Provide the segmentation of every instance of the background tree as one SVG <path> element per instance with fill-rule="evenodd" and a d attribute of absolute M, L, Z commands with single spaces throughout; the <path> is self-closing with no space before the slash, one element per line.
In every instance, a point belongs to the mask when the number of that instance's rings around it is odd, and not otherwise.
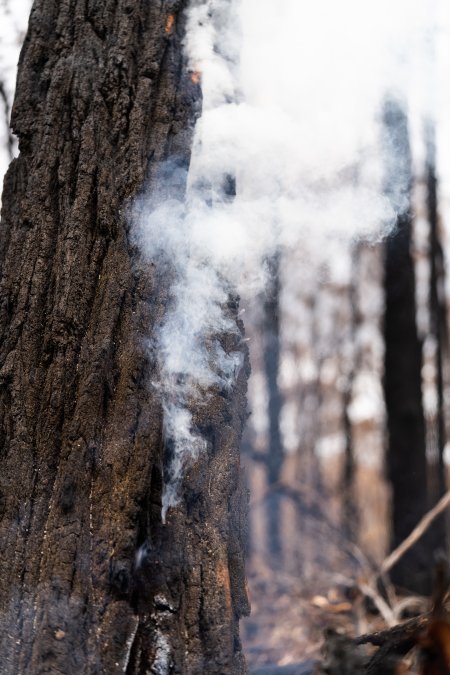
<path fill-rule="evenodd" d="M 281 499 L 278 485 L 281 475 L 284 456 L 280 425 L 280 418 L 282 406 L 282 399 L 278 381 L 280 362 L 280 331 L 279 308 L 280 282 L 280 264 L 279 257 L 277 253 L 268 263 L 268 268 L 270 279 L 265 305 L 265 338 L 264 363 L 268 395 L 269 447 L 266 460 L 267 468 L 267 479 L 270 492 L 267 501 L 267 520 L 268 536 L 270 553 L 275 562 L 279 561 L 282 555 L 281 516 Z"/>
<path fill-rule="evenodd" d="M 20 0 L 16 2 L 9 0 L 1 0 L 0 5 L 0 171 L 1 181 L 13 156 L 17 150 L 17 143 L 10 129 L 10 113 L 13 100 L 19 51 L 23 41 L 26 30 L 28 17 L 30 12 L 31 0 Z"/>
<path fill-rule="evenodd" d="M 145 345 L 164 313 L 170 283 L 139 257 L 126 216 L 129 203 L 144 188 L 152 194 L 161 189 L 180 197 L 185 185 L 167 176 L 166 159 L 183 168 L 188 167 L 193 127 L 199 111 L 200 88 L 188 74 L 182 55 L 185 1 L 60 2 L 35 0 L 21 57 L 12 123 L 20 144 L 20 157 L 12 162 L 5 180 L 0 241 L 0 378 L 0 513 L 0 635 L 3 672 L 126 673 L 244 672 L 244 665 L 238 633 L 238 617 L 248 611 L 242 558 L 243 506 L 238 447 L 245 410 L 246 368 L 242 369 L 236 388 L 229 392 L 212 391 L 209 406 L 192 410 L 197 426 L 208 434 L 210 448 L 188 471 L 179 508 L 169 511 L 167 526 L 161 523 L 161 495 L 164 464 L 160 402 L 150 384 L 158 377 L 156 365 Z M 220 336 L 222 341 L 237 350 L 237 334 Z M 230 300 L 228 314 L 237 321 L 237 302 Z"/>
<path fill-rule="evenodd" d="M 385 144 L 385 192 L 400 213 L 394 231 L 387 239 L 385 254 L 385 307 L 384 328 L 385 350 L 384 390 L 386 403 L 388 436 L 387 459 L 388 474 L 392 485 L 392 546 L 397 546 L 408 535 L 427 509 L 427 470 L 424 415 L 423 411 L 421 374 L 422 362 L 422 346 L 418 336 L 416 321 L 415 272 L 411 249 L 412 243 L 412 213 L 411 200 L 412 174 L 407 117 L 400 102 L 395 99 L 388 99 L 384 106 Z M 430 591 L 432 568 L 431 552 L 426 537 L 417 543 L 398 563 L 393 572 L 393 579 L 401 585 L 419 592 Z"/>
<path fill-rule="evenodd" d="M 445 268 L 444 253 L 441 241 L 441 232 L 438 208 L 438 185 L 436 167 L 436 150 L 435 125 L 430 119 L 425 124 L 426 162 L 426 207 L 429 232 L 429 247 L 428 254 L 430 271 L 429 278 L 429 333 L 434 342 L 435 362 L 435 384 L 436 402 L 433 428 L 430 439 L 433 446 L 429 455 L 429 498 L 430 506 L 437 502 L 446 490 L 446 472 L 444 462 L 444 451 L 447 436 L 445 406 L 445 391 L 448 384 L 448 340 L 447 311 L 445 293 Z M 438 519 L 433 529 L 434 549 L 446 548 L 446 524 L 444 515 Z"/>

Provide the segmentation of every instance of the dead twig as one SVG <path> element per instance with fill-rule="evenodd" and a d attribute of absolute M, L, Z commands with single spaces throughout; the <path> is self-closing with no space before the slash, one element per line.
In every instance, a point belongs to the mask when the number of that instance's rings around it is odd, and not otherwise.
<path fill-rule="evenodd" d="M 380 568 L 379 576 L 386 574 L 415 543 L 420 539 L 430 526 L 435 519 L 450 505 L 450 489 L 443 496 L 432 509 L 425 514 L 410 534 L 400 545 L 395 548 L 383 562 Z"/>
<path fill-rule="evenodd" d="M 386 577 L 387 574 L 400 559 L 420 538 L 427 530 L 431 524 L 450 504 L 450 490 L 448 490 L 433 508 L 425 514 L 407 538 L 388 555 L 383 562 L 378 570 L 367 583 L 358 584 L 360 589 L 367 597 L 371 598 L 387 625 L 391 628 L 397 625 L 399 621 L 399 613 L 397 603 L 393 604 L 390 597 L 391 602 L 386 602 L 377 589 L 377 583 L 380 578 Z"/>
<path fill-rule="evenodd" d="M 363 594 L 372 601 L 387 625 L 391 627 L 395 626 L 398 622 L 394 612 L 389 605 L 373 586 L 363 583 L 359 583 L 358 587 Z"/>

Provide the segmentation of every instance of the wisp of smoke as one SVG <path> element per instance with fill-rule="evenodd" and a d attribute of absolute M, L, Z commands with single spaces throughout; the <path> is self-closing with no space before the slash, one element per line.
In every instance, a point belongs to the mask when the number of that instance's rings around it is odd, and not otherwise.
<path fill-rule="evenodd" d="M 197 125 L 185 201 L 152 201 L 154 207 L 139 218 L 138 227 L 144 254 L 172 278 L 169 307 L 157 332 L 155 346 L 159 368 L 158 389 L 161 397 L 168 462 L 163 499 L 163 517 L 179 500 L 183 470 L 207 445 L 192 420 L 192 405 L 208 404 L 208 389 L 216 385 L 232 387 L 243 361 L 241 352 L 225 353 L 217 336 L 238 330 L 224 309 L 231 290 L 247 297 L 262 290 L 267 272 L 267 259 L 286 250 L 300 250 L 309 265 L 333 264 L 333 258 L 355 238 L 379 239 L 390 230 L 404 204 L 383 194 L 378 121 L 384 97 L 389 90 L 419 109 L 423 104 L 409 98 L 410 84 L 424 78 L 424 61 L 417 58 L 428 53 L 434 18 L 428 1 L 373 2 L 321 0 L 312 3 L 301 0 L 194 0 L 189 10 L 185 48 L 191 70 L 202 74 L 203 112 Z M 407 178 L 399 170 L 397 195 L 401 195 Z"/>

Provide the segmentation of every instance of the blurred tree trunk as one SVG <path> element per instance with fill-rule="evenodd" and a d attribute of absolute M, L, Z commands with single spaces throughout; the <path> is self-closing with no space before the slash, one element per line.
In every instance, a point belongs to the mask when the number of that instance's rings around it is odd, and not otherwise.
<path fill-rule="evenodd" d="M 19 4 L 13 0 L 1 0 L 0 5 L 0 24 L 1 28 L 0 51 L 0 182 L 3 183 L 3 179 L 9 164 L 16 153 L 16 140 L 10 131 L 10 113 L 13 100 L 16 76 L 16 66 L 19 56 L 21 46 L 25 35 L 29 12 L 33 0 L 22 0 Z"/>
<path fill-rule="evenodd" d="M 353 427 L 350 415 L 350 408 L 353 396 L 353 390 L 355 379 L 361 366 L 361 352 L 357 346 L 357 332 L 360 321 L 360 315 L 358 307 L 357 288 L 360 281 L 358 277 L 358 259 L 360 255 L 360 248 L 357 243 L 353 249 L 351 259 L 351 276 L 349 290 L 351 313 L 350 336 L 353 352 L 351 365 L 347 377 L 346 386 L 343 395 L 343 427 L 345 438 L 344 463 L 341 482 L 342 488 L 342 523 L 344 535 L 349 543 L 358 541 L 358 535 L 360 526 L 356 490 L 356 476 L 357 468 L 354 448 Z"/>
<path fill-rule="evenodd" d="M 199 109 L 200 87 L 192 82 L 182 58 L 184 0 L 106 0 L 102 2 L 35 0 L 20 63 L 12 123 L 20 143 L 20 157 L 13 161 L 5 178 L 0 243 L 1 288 L 0 293 L 0 636 L 3 673 L 157 673 L 245 673 L 238 632 L 238 618 L 249 609 L 244 588 L 242 529 L 245 500 L 240 477 L 238 445 L 245 414 L 246 367 L 233 392 L 211 392 L 210 405 L 192 411 L 200 428 L 208 429 L 210 448 L 187 473 L 181 506 L 169 512 L 167 526 L 160 523 L 163 457 L 161 408 L 151 383 L 159 376 L 146 344 L 163 315 L 169 280 L 157 277 L 154 267 L 139 259 L 125 214 L 128 202 L 145 186 L 150 193 L 159 188 L 161 164 L 169 157 L 185 170 L 188 166 L 193 126 Z M 229 313 L 237 322 L 237 303 L 230 302 Z M 222 339 L 240 342 L 235 334 Z M 172 188 L 182 194 L 183 184 Z"/>
<path fill-rule="evenodd" d="M 435 131 L 433 122 L 427 121 L 425 129 L 427 155 L 426 160 L 427 210 L 429 230 L 430 292 L 429 296 L 430 332 L 435 342 L 436 398 L 437 399 L 433 449 L 431 460 L 429 488 L 429 496 L 430 506 L 437 502 L 446 490 L 446 484 L 444 458 L 444 450 L 446 442 L 446 430 L 444 396 L 445 380 L 444 375 L 448 370 L 448 337 L 445 286 L 445 266 L 443 250 L 440 239 L 438 209 L 436 163 Z M 436 522 L 433 529 L 435 547 L 446 547 L 446 528 L 445 513 Z"/>
<path fill-rule="evenodd" d="M 407 117 L 400 103 L 392 99 L 386 102 L 384 112 L 385 144 L 385 192 L 399 213 L 395 229 L 387 239 L 385 257 L 385 318 L 384 322 L 385 356 L 384 388 L 387 416 L 388 439 L 387 462 L 388 473 L 392 488 L 392 515 L 393 521 L 392 546 L 397 546 L 410 532 L 427 509 L 427 470 L 425 440 L 425 428 L 421 385 L 422 347 L 418 335 L 416 323 L 415 282 L 414 262 L 411 254 L 412 232 L 411 193 L 412 179 Z M 428 592 L 431 583 L 432 559 L 427 535 L 402 557 L 393 571 L 392 577 L 395 582 L 416 592 Z"/>
<path fill-rule="evenodd" d="M 267 502 L 268 545 L 271 556 L 275 562 L 280 560 L 282 555 L 281 506 L 281 496 L 276 488 L 280 480 L 284 457 L 280 426 L 282 399 L 278 381 L 280 362 L 280 340 L 279 307 L 280 284 L 279 275 L 279 256 L 275 255 L 269 262 L 270 281 L 268 287 L 265 309 L 266 324 L 265 329 L 265 339 L 264 362 L 268 393 L 269 447 L 267 461 L 267 476 L 269 491 Z"/>
<path fill-rule="evenodd" d="M 10 108 L 5 86 L 3 81 L 0 78 L 0 104 L 2 108 L 2 112 L 0 113 L 1 123 L 5 129 L 5 141 L 4 145 L 0 151 L 5 153 L 9 161 L 13 158 L 13 139 L 9 128 Z"/>

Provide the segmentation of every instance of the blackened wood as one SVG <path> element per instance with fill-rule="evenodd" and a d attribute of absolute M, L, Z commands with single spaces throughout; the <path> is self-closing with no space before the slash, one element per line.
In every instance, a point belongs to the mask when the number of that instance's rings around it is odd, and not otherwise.
<path fill-rule="evenodd" d="M 199 114 L 200 90 L 191 80 L 182 56 L 185 0 L 35 0 L 21 57 L 12 122 L 21 147 L 5 178 L 0 243 L 0 513 L 0 633 L 1 673 L 28 673 L 239 673 L 245 671 L 238 633 L 238 617 L 249 610 L 244 585 L 242 533 L 244 529 L 245 493 L 241 487 L 238 445 L 245 412 L 246 366 L 232 392 L 211 392 L 210 404 L 192 411 L 199 428 L 209 428 L 210 447 L 186 476 L 182 503 L 162 526 L 160 516 L 163 460 L 160 401 L 150 385 L 159 373 L 146 345 L 154 326 L 163 318 L 169 282 L 157 276 L 153 266 L 139 259 L 126 216 L 131 199 L 142 190 L 156 191 L 163 161 L 170 158 L 188 167 L 194 121 Z M 237 336 L 222 336 L 230 348 L 241 348 Z M 237 305 L 230 305 L 229 314 L 236 319 Z"/>
<path fill-rule="evenodd" d="M 446 432 L 444 394 L 445 382 L 444 374 L 448 371 L 448 335 L 445 284 L 445 264 L 441 240 L 438 207 L 438 185 L 436 171 L 435 127 L 432 121 L 428 120 L 425 127 L 425 137 L 427 153 L 426 159 L 427 205 L 427 212 L 429 227 L 429 254 L 430 274 L 429 301 L 430 323 L 430 331 L 436 342 L 436 351 L 435 355 L 437 406 L 434 433 L 434 455 L 430 473 L 429 488 L 429 503 L 430 507 L 437 503 L 446 490 L 446 483 L 444 457 L 444 450 L 446 443 Z M 434 541 L 434 548 L 446 550 L 447 529 L 444 513 L 433 525 L 432 534 Z"/>
<path fill-rule="evenodd" d="M 385 103 L 384 120 L 386 140 L 386 162 L 385 191 L 400 212 L 394 230 L 387 240 L 385 250 L 385 313 L 384 322 L 385 356 L 384 390 L 387 416 L 388 438 L 387 465 L 389 478 L 392 485 L 392 516 L 393 522 L 392 547 L 396 547 L 410 532 L 427 510 L 427 470 L 425 446 L 425 429 L 421 385 L 422 349 L 416 326 L 415 279 L 413 258 L 411 253 L 412 235 L 412 219 L 410 193 L 411 187 L 411 162 L 407 118 L 401 104 L 393 98 Z M 432 554 L 426 537 L 418 542 L 400 561 L 393 570 L 392 576 L 395 582 L 414 591 L 429 592 L 431 588 Z"/>

